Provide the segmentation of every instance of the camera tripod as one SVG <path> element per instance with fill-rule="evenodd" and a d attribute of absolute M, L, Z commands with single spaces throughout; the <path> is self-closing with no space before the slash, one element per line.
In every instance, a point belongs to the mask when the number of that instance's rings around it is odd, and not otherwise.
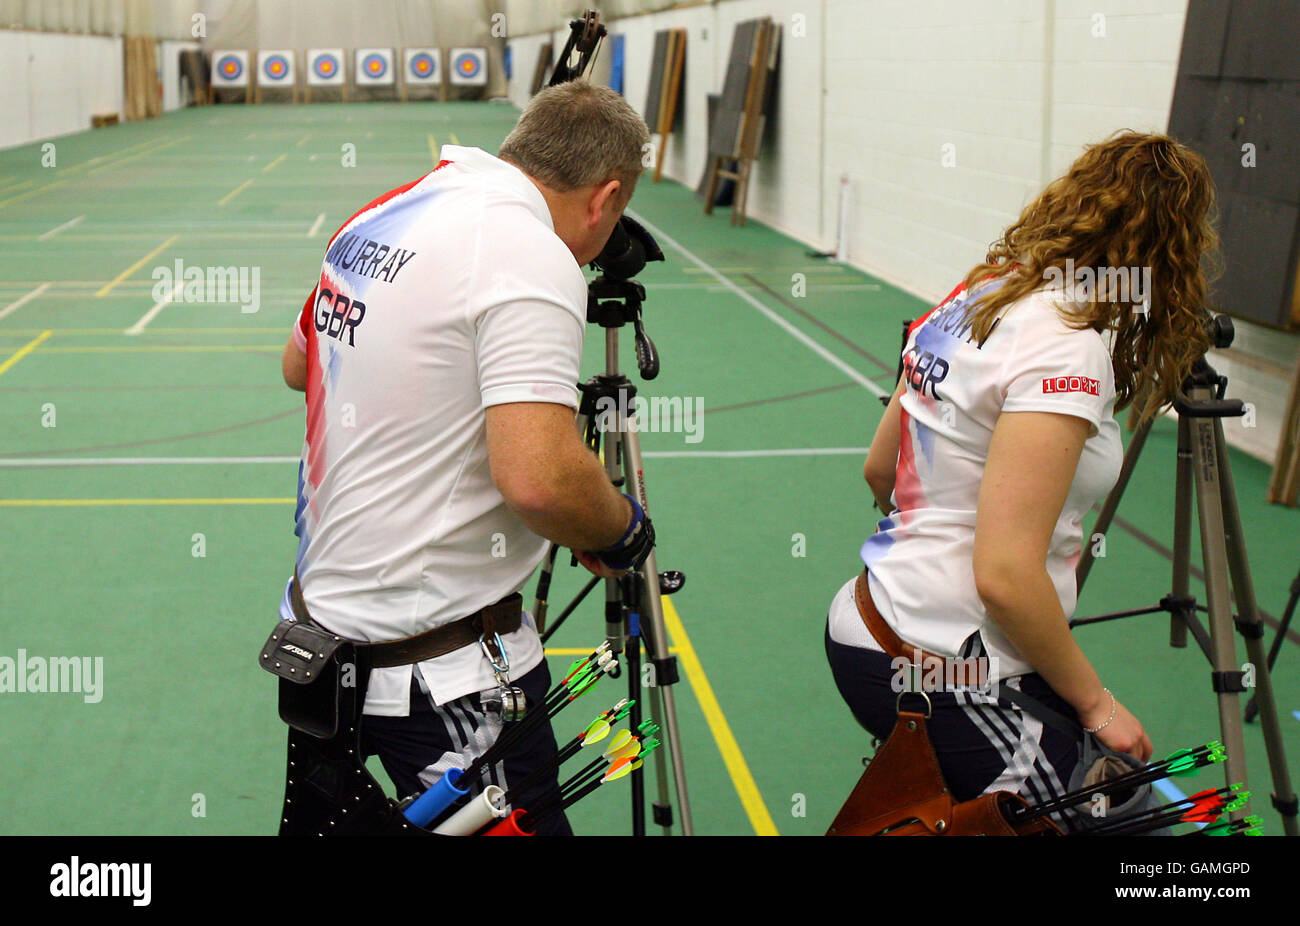
<path fill-rule="evenodd" d="M 640 568 L 617 578 L 604 579 L 606 634 L 614 652 L 623 652 L 630 700 L 634 701 L 628 720 L 632 730 L 642 722 L 642 684 L 649 691 L 651 715 L 662 727 L 680 810 L 683 835 L 694 835 L 672 687 L 679 679 L 675 657 L 669 651 L 660 594 L 672 594 L 682 587 L 686 577 L 675 571 L 659 574 L 653 550 Z M 605 328 L 606 371 L 579 385 L 581 396 L 577 422 L 586 444 L 598 453 L 603 443 L 605 469 L 614 485 L 634 496 L 649 515 L 639 434 L 627 421 L 635 408 L 636 385 L 618 371 L 618 331 L 628 323 L 634 324 L 639 369 L 646 380 L 657 376 L 659 363 L 653 343 L 645 334 L 640 315 L 644 289 L 638 282 L 602 276 L 591 282 L 587 321 Z M 558 549 L 552 544 L 543 562 L 533 612 L 544 643 L 601 579 L 593 577 L 547 630 L 545 625 L 548 591 Z M 653 822 L 669 834 L 673 821 L 665 756 L 661 751 L 655 761 L 659 797 L 653 806 Z M 631 772 L 633 836 L 646 833 L 644 768 Z M 642 646 L 649 661 L 643 670 Z"/>
<path fill-rule="evenodd" d="M 1247 782 L 1243 728 L 1238 695 L 1249 690 L 1252 677 L 1274 786 L 1272 804 L 1282 817 L 1286 835 L 1297 836 L 1297 799 L 1290 783 L 1269 667 L 1263 647 L 1264 626 L 1259 616 L 1244 544 L 1244 538 L 1221 419 L 1244 414 L 1241 401 L 1223 399 L 1227 381 L 1201 357 L 1183 384 L 1184 398 L 1175 399 L 1178 420 L 1172 589 L 1158 606 L 1071 621 L 1071 627 L 1163 611 L 1171 614 L 1170 646 L 1185 648 L 1189 629 L 1212 666 L 1211 682 L 1217 698 L 1222 741 L 1226 749 L 1226 783 Z M 1105 536 L 1151 429 L 1153 418 L 1146 418 L 1135 431 L 1126 452 L 1118 481 L 1103 505 L 1093 531 Z M 1193 493 L 1197 508 L 1208 607 L 1199 605 L 1189 593 L 1190 539 Z M 1218 316 L 1212 324 L 1212 341 L 1218 348 L 1230 345 L 1233 334 L 1230 319 Z M 1093 562 L 1092 544 L 1086 544 L 1076 570 L 1076 585 L 1081 591 Z M 1232 633 L 1234 626 L 1245 640 L 1250 663 L 1238 667 Z M 1245 807 L 1230 814 L 1235 821 L 1248 815 Z M 1208 612 L 1208 631 L 1201 623 L 1197 611 Z M 1239 611 L 1233 615 L 1231 595 Z"/>

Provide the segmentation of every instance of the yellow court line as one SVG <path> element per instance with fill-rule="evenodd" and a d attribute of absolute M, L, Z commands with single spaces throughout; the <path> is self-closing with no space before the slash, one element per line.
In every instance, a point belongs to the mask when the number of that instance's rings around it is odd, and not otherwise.
<path fill-rule="evenodd" d="M 46 330 L 12 355 L 2 364 L 0 364 L 0 375 L 6 372 L 25 356 L 32 351 L 52 334 L 52 330 Z"/>
<path fill-rule="evenodd" d="M 0 499 L 0 507 L 22 507 L 145 506 L 235 505 L 250 505 L 291 504 L 297 501 L 292 498 L 133 498 L 101 499 L 38 499 Z"/>
<path fill-rule="evenodd" d="M 282 327 L 214 328 L 159 327 L 151 327 L 140 335 L 185 333 L 204 334 L 231 334 L 281 332 L 286 330 Z M 121 335 L 123 330 L 119 328 L 67 328 L 51 329 L 56 333 L 67 335 L 96 335 L 100 334 Z M 13 335 L 28 335 L 39 334 L 43 329 L 0 328 L 0 336 Z"/>
<path fill-rule="evenodd" d="M 592 652 L 592 648 L 558 647 L 546 647 L 544 650 L 545 655 L 564 656 L 571 656 L 576 655 L 587 656 Z M 670 653 L 675 653 L 678 651 L 676 647 L 670 647 Z"/>
<path fill-rule="evenodd" d="M 154 138 L 119 150 L 110 154 L 96 157 L 71 166 L 59 169 L 60 174 L 70 173 L 96 165 L 106 160 L 118 157 L 132 151 L 157 144 L 163 139 Z"/>
<path fill-rule="evenodd" d="M 178 239 L 179 235 L 177 234 L 172 236 L 152 251 L 121 273 L 95 293 L 95 298 L 102 298 L 120 283 L 136 271 L 148 261 L 171 245 Z"/>
<path fill-rule="evenodd" d="M 173 345 L 169 346 L 92 346 L 43 348 L 39 352 L 50 354 L 158 352 L 222 352 L 245 351 L 263 351 L 274 352 L 283 350 L 283 345 Z"/>
<path fill-rule="evenodd" d="M 66 183 L 66 180 L 58 180 L 41 187 L 21 193 L 4 200 L 0 200 L 0 208 L 8 204 L 62 185 Z"/>
<path fill-rule="evenodd" d="M 450 134 L 451 143 L 454 145 L 460 145 L 460 141 L 454 132 Z"/>
<path fill-rule="evenodd" d="M 708 680 L 679 615 L 670 599 L 665 595 L 662 600 L 666 629 L 676 643 L 687 678 L 704 714 L 752 827 L 757 835 L 775 835 L 779 834 Z"/>
<path fill-rule="evenodd" d="M 224 196 L 216 205 L 223 206 L 232 199 L 253 183 L 253 178 L 246 181 Z"/>
<path fill-rule="evenodd" d="M 261 169 L 264 172 L 268 172 L 287 158 L 287 154 L 282 154 Z"/>
<path fill-rule="evenodd" d="M 311 136 L 309 135 L 304 136 L 297 142 L 295 147 L 300 148 L 307 142 Z"/>
<path fill-rule="evenodd" d="M 27 186 L 31 185 L 33 181 L 29 179 L 6 187 L 0 190 L 0 194 L 9 193 Z"/>
<path fill-rule="evenodd" d="M 438 151 L 434 137 L 431 133 L 427 133 L 427 137 L 430 154 L 432 159 L 435 164 L 439 161 Z"/>
<path fill-rule="evenodd" d="M 187 140 L 191 136 L 185 136 L 174 140 L 109 163 L 103 164 L 88 171 L 88 175 L 97 173 L 101 171 L 117 167 L 134 160 L 151 155 Z"/>

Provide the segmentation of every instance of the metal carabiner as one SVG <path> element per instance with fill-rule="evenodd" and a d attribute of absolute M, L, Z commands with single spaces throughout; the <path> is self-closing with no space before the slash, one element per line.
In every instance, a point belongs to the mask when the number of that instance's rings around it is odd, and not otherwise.
<path fill-rule="evenodd" d="M 495 673 L 502 674 L 508 673 L 510 665 L 506 649 L 498 633 L 491 634 L 491 647 L 487 634 L 481 635 L 479 642 L 482 651 Z M 495 646 L 496 654 L 491 651 Z"/>

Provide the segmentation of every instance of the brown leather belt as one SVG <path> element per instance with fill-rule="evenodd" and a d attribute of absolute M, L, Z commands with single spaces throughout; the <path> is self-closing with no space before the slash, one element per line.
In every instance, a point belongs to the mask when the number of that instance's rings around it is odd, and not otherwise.
<path fill-rule="evenodd" d="M 942 658 L 903 641 L 886 621 L 875 606 L 870 593 L 867 577 L 868 573 L 865 569 L 857 578 L 854 590 L 855 601 L 860 615 L 868 630 L 887 654 L 894 658 L 904 658 L 910 664 L 928 667 L 934 661 L 943 662 Z"/>
<path fill-rule="evenodd" d="M 372 669 L 412 664 L 440 656 L 477 643 L 485 635 L 490 638 L 495 634 L 505 634 L 518 630 L 522 624 L 522 595 L 515 593 L 466 617 L 419 634 L 396 640 L 366 644 Z M 315 623 L 306 608 L 297 574 L 292 579 L 290 598 L 292 610 L 297 620 Z"/>

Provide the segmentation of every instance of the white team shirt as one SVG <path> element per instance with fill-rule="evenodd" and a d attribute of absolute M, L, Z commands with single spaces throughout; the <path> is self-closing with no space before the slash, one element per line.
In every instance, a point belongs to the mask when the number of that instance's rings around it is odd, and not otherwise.
<path fill-rule="evenodd" d="M 586 317 L 587 289 L 581 268 L 555 232 L 545 199 L 520 170 L 478 149 L 445 145 L 438 169 L 368 205 L 336 233 L 293 338 L 308 356 L 307 425 L 299 476 L 297 568 L 308 610 L 319 623 L 345 637 L 376 642 L 406 637 L 457 620 L 520 589 L 544 554 L 546 543 L 510 511 L 490 478 L 484 408 L 503 403 L 546 402 L 578 408 L 577 384 Z M 437 704 L 497 686 L 481 648 L 474 645 L 417 665 Z M 413 666 L 373 669 L 364 710 L 370 715 L 406 716 Z M 544 655 L 529 614 L 522 628 L 503 637 L 515 679 L 537 665 Z M 280 616 L 292 617 L 286 594 Z"/>
<path fill-rule="evenodd" d="M 1003 412 L 1044 411 L 1083 417 L 1092 427 L 1049 546 L 1046 567 L 1068 620 L 1078 600 L 1074 569 L 1081 553 L 1082 518 L 1115 483 L 1122 461 L 1122 443 L 1114 416 L 1115 391 L 1112 362 L 1105 338 L 1095 330 L 1071 330 L 1056 311 L 1060 295 L 1040 290 L 1008 306 L 981 347 L 974 342 L 966 316 L 969 294 L 961 286 L 911 330 L 905 351 L 900 440 L 892 512 L 862 546 L 861 557 L 868 570 L 871 596 L 885 620 L 903 640 L 939 656 L 957 657 L 965 639 L 978 629 L 1001 679 L 1033 671 L 988 616 L 974 584 L 973 557 L 977 499 L 994 425 Z M 880 651 L 858 615 L 852 592 L 854 579 L 841 588 L 830 608 L 830 634 L 836 641 Z"/>

